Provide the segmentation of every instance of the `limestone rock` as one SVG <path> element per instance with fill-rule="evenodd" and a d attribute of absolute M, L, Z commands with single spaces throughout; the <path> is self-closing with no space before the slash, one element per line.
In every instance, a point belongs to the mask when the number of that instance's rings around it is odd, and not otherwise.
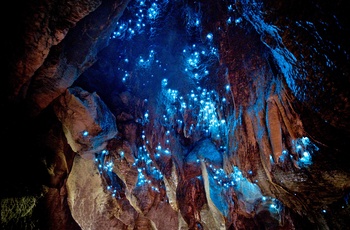
<path fill-rule="evenodd" d="M 117 129 L 114 116 L 108 109 L 104 103 L 97 94 L 91 94 L 79 88 L 70 88 L 59 100 L 58 104 L 55 107 L 55 111 L 58 118 L 60 120 L 68 142 L 73 150 L 74 151 L 85 157 L 92 158 L 96 152 L 100 151 L 105 148 L 108 140 L 116 136 L 117 132 Z"/>

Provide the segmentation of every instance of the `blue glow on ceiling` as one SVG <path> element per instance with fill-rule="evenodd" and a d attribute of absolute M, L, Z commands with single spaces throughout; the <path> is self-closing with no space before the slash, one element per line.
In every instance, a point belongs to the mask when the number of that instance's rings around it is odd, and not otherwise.
<path fill-rule="evenodd" d="M 248 212 L 253 212 L 260 208 L 266 209 L 278 217 L 284 207 L 276 198 L 264 196 L 260 190 L 257 180 L 251 181 L 248 177 L 255 173 L 251 170 L 243 174 L 238 167 L 233 165 L 231 169 L 224 168 L 223 159 L 225 154 L 238 151 L 240 143 L 232 142 L 231 137 L 235 135 L 245 117 L 242 107 L 235 108 L 231 83 L 217 72 L 221 61 L 216 35 L 218 31 L 222 32 L 223 28 L 219 26 L 216 31 L 207 31 L 203 33 L 203 25 L 204 17 L 200 12 L 188 7 L 183 8 L 181 23 L 174 16 L 172 11 L 168 12 L 170 3 L 164 0 L 156 1 L 138 0 L 130 3 L 124 14 L 120 19 L 110 40 L 119 46 L 115 54 L 118 60 L 118 71 L 115 75 L 125 87 L 146 102 L 155 104 L 156 112 L 146 106 L 138 123 L 142 128 L 136 152 L 131 166 L 137 171 L 135 183 L 137 189 L 149 188 L 158 193 L 166 190 L 163 180 L 166 172 L 161 166 L 166 165 L 173 154 L 180 154 L 173 149 L 177 142 L 174 134 L 181 134 L 185 138 L 197 141 L 205 139 L 212 143 L 196 150 L 197 152 L 182 156 L 187 162 L 199 166 L 204 164 L 208 173 L 208 183 L 211 199 L 219 210 L 226 215 L 229 211 L 229 203 L 234 202 L 224 199 L 234 193 L 243 204 Z M 284 46 L 277 28 L 264 22 L 259 6 L 253 1 L 242 1 L 244 11 L 242 17 L 238 17 L 232 4 L 228 4 L 226 26 L 240 26 L 246 22 L 252 23 L 258 33 L 271 36 L 277 41 L 277 45 L 273 46 L 265 41 L 261 40 L 270 50 L 286 79 L 288 85 L 294 93 L 299 90 L 295 82 L 296 70 L 294 66 L 297 60 Z M 312 165 L 312 158 L 318 148 L 307 136 L 293 140 L 290 151 L 284 149 L 278 160 L 282 162 L 292 161 L 298 169 Z M 114 170 L 116 160 L 106 150 L 96 154 L 96 162 L 100 173 L 109 178 L 107 190 L 111 191 L 113 196 L 120 196 L 126 185 L 119 180 Z M 263 137 L 268 136 L 265 125 L 262 120 L 257 120 L 255 125 L 257 141 L 262 142 Z M 259 101 L 248 110 L 249 116 L 259 117 L 264 107 Z M 157 144 L 153 143 L 151 131 L 160 125 L 162 132 L 157 133 Z M 222 84 L 215 85 L 205 84 L 206 79 L 220 79 Z M 124 162 L 126 149 L 119 151 L 120 160 Z M 270 165 L 275 164 L 272 154 L 268 155 Z M 167 29 L 168 24 L 172 25 L 171 30 Z"/>

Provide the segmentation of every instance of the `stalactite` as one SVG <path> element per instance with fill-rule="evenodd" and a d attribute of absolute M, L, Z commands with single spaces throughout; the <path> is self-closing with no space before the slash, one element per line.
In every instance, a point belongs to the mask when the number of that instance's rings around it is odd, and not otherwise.
<path fill-rule="evenodd" d="M 272 155 L 274 160 L 277 164 L 282 153 L 282 137 L 281 122 L 278 108 L 274 100 L 269 99 L 267 102 L 267 109 L 266 107 L 267 115 L 267 126 L 269 135 L 269 139 L 271 144 L 272 150 Z"/>

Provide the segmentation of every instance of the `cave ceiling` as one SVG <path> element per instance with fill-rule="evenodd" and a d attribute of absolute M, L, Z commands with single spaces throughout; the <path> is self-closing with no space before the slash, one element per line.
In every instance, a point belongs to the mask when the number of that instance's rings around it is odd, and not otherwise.
<path fill-rule="evenodd" d="M 225 0 L 221 1 L 113 0 L 82 0 L 78 1 L 29 1 L 9 4 L 9 18 L 5 20 L 5 75 L 2 79 L 3 154 L 2 167 L 1 225 L 3 229 L 243 229 L 349 229 L 350 163 L 348 159 L 350 131 L 349 71 L 350 29 L 347 13 L 349 8 L 344 1 L 313 1 Z"/>

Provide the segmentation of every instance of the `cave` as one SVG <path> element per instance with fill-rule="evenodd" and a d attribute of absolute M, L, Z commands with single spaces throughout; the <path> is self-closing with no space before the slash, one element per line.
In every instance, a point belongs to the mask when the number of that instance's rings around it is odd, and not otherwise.
<path fill-rule="evenodd" d="M 350 27 L 348 17 L 349 7 L 346 1 L 288 0 L 123 0 L 31 1 L 10 2 L 6 8 L 3 58 L 6 76 L 1 78 L 2 135 L 4 151 L 2 151 L 1 228 L 5 230 L 35 229 L 70 230 L 127 230 L 131 229 L 172 230 L 311 229 L 350 229 L 350 163 L 349 159 L 350 137 Z"/>

